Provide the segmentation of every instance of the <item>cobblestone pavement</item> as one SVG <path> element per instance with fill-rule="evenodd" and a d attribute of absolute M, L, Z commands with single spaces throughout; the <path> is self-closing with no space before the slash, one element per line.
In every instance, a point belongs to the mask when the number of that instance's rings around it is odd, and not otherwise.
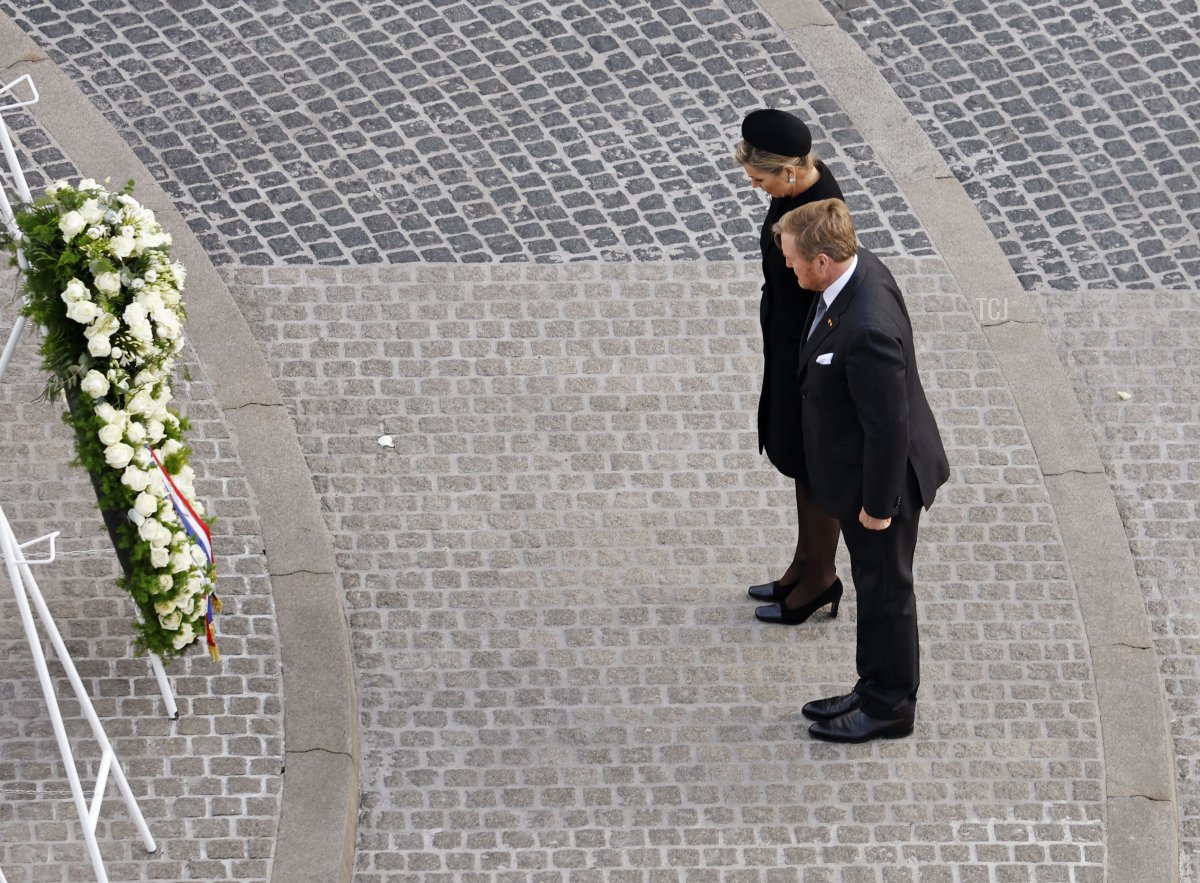
<path fill-rule="evenodd" d="M 808 738 L 798 704 L 850 684 L 855 607 L 797 630 L 755 624 L 743 587 L 780 569 L 795 535 L 785 516 L 792 492 L 757 453 L 753 418 L 757 387 L 757 269 L 751 263 L 233 270 L 226 274 L 289 402 L 333 535 L 351 616 L 362 713 L 363 799 L 356 881 L 421 880 L 1044 880 L 1048 864 L 1065 880 L 1104 879 L 1103 778 L 1092 675 L 1083 630 L 1047 496 L 1016 410 L 967 305 L 937 259 L 895 261 L 919 327 L 923 369 L 950 448 L 955 477 L 927 521 L 920 564 L 925 676 L 917 739 L 885 745 L 835 748 Z"/>
<path fill-rule="evenodd" d="M 1200 84 L 1200 14 L 1194 1 L 1048 0 L 993 4 L 975 0 L 826 0 L 826 5 L 888 79 L 971 196 L 1027 289 L 1063 289 L 1141 287 L 1194 288 L 1200 281 Z"/>
<path fill-rule="evenodd" d="M 21 24 L 93 99 L 175 200 L 215 262 L 248 264 L 601 259 L 731 259 L 756 252 L 759 202 L 730 158 L 742 114 L 764 104 L 810 108 L 818 149 L 829 155 L 869 245 L 881 250 L 929 253 L 927 240 L 897 188 L 819 82 L 754 3 L 623 2 L 619 0 L 500 2 L 317 3 L 312 0 L 244 3 L 152 3 L 121 0 L 27 4 L 5 0 L 0 9 Z"/>
<path fill-rule="evenodd" d="M 0 499 L 21 541 L 58 529 L 59 561 L 35 569 L 35 575 L 160 848 L 148 856 L 112 784 L 100 815 L 99 840 L 111 880 L 268 881 L 279 812 L 282 753 L 282 711 L 275 621 L 254 507 L 235 446 L 212 399 L 200 365 L 188 358 L 192 381 L 181 380 L 175 389 L 190 418 L 198 491 L 219 518 L 214 529 L 225 612 L 219 619 L 220 644 L 225 656 L 218 668 L 202 650 L 167 666 L 181 715 L 178 720 L 167 719 L 148 661 L 131 656 L 133 605 L 113 583 L 119 572 L 85 474 L 69 465 L 73 445 L 58 403 L 36 402 L 42 383 L 33 335 L 26 335 L 0 387 Z M 17 606 L 5 576 L 0 613 L 0 865 L 9 883 L 94 880 Z M 87 724 L 73 698 L 62 706 L 89 798 L 99 758 Z M 50 664 L 63 697 L 72 693 L 56 661 Z M 0 339 L 7 340 L 12 318 L 7 309 L 0 316 Z"/>
<path fill-rule="evenodd" d="M 1200 654 L 1196 654 L 1200 629 L 1200 603 L 1195 590 L 1200 552 L 1200 391 L 1200 310 L 1195 291 L 1094 291 L 1059 292 L 1046 299 L 1047 323 L 1057 330 L 1060 355 L 1070 371 L 1078 397 L 1097 428 L 1098 443 L 1128 533 L 1155 639 L 1175 738 L 1185 883 L 1200 873 Z M 1131 395 L 1122 402 L 1117 392 Z"/>
<path fill-rule="evenodd" d="M 338 551 L 354 633 L 364 741 L 364 804 L 356 880 L 697 880 L 898 881 L 1104 879 L 1103 777 L 1088 652 L 1047 499 L 1017 413 L 978 330 L 903 198 L 851 122 L 752 2 L 452 4 L 57 2 L 0 2 L 105 113 L 173 197 L 228 278 L 288 397 Z M 889 79 L 967 189 L 1033 296 L 1092 420 L 1140 572 L 1175 730 L 1184 869 L 1200 867 L 1195 576 L 1196 288 L 1200 275 L 1195 2 L 845 3 L 829 7 Z M 837 622 L 775 632 L 752 624 L 740 586 L 775 574 L 790 539 L 787 490 L 754 451 L 755 349 L 753 230 L 762 205 L 725 162 L 743 110 L 798 93 L 872 247 L 900 261 L 917 314 L 932 396 L 956 465 L 953 483 L 926 522 L 921 564 L 925 684 L 918 739 L 857 749 L 814 745 L 803 732 L 798 703 L 849 681 L 853 603 Z M 157 831 L 179 831 L 166 856 L 148 860 L 118 821 L 107 846 L 128 879 L 265 879 L 278 796 L 278 684 L 264 571 L 253 517 L 228 434 L 210 413 L 200 437 L 218 439 L 206 479 L 232 567 L 223 586 L 244 605 L 245 684 L 188 710 L 210 730 L 162 745 L 152 682 L 133 661 L 89 670 L 108 708 L 138 709 L 117 749 L 146 767 Z M 80 548 L 96 542 L 87 488 L 68 472 L 62 427 L 24 410 L 0 431 L 3 459 L 23 469 L 0 493 L 22 498 L 18 531 L 65 516 Z M 0 860 L 10 880 L 88 877 L 68 805 L 7 794 L 0 806 Z M 6 633 L 0 785 L 15 793 L 56 761 L 20 663 L 28 654 L 5 606 Z M 55 603 L 81 656 L 120 659 L 123 612 L 97 562 L 64 562 Z M 32 116 L 15 121 L 21 142 L 52 177 L 64 166 Z M 183 701 L 210 693 L 207 664 L 196 658 L 176 682 Z M 195 772 L 221 740 L 253 773 Z M 3 395 L 25 410 L 33 394 L 29 377 Z M 200 373 L 192 406 L 209 414 Z"/>

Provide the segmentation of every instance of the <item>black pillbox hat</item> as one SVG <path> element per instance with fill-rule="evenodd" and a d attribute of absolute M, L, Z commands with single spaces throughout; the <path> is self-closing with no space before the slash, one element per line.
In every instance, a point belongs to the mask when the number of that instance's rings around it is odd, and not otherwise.
<path fill-rule="evenodd" d="M 742 139 L 754 147 L 783 156 L 792 157 L 803 157 L 809 154 L 812 144 L 812 137 L 809 128 L 802 120 L 790 113 L 776 109 L 761 109 L 750 112 L 744 119 L 741 127 Z"/>

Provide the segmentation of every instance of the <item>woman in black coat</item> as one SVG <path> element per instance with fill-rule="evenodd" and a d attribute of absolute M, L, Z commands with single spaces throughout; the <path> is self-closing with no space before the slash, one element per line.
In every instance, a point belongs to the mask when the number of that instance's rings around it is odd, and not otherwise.
<path fill-rule="evenodd" d="M 834 565 L 840 523 L 815 506 L 808 496 L 799 419 L 798 354 L 807 329 L 804 324 L 816 294 L 800 287 L 772 234 L 772 227 L 785 213 L 806 203 L 831 198 L 843 199 L 839 186 L 825 165 L 811 155 L 811 132 L 802 120 L 782 110 L 764 109 L 748 113 L 742 124 L 742 140 L 734 154 L 755 189 L 761 189 L 771 197 L 760 238 L 764 279 L 760 309 L 764 356 L 763 384 L 758 409 L 759 444 L 777 470 L 796 481 L 798 537 L 793 559 L 780 579 L 748 589 L 751 598 L 769 603 L 755 611 L 760 620 L 794 625 L 804 621 L 818 608 L 832 603 L 835 616 L 842 589 Z"/>

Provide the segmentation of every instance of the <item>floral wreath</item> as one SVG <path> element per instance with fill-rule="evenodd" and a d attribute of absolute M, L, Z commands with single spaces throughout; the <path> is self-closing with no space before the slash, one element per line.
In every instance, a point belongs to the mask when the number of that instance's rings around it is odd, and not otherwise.
<path fill-rule="evenodd" d="M 179 655 L 205 634 L 213 657 L 218 658 L 212 616 L 221 609 L 213 588 L 215 569 L 211 540 L 195 490 L 184 433 L 189 424 L 172 409 L 171 375 L 184 342 L 183 266 L 170 260 L 171 239 L 149 210 L 132 198 L 133 181 L 116 194 L 89 178 L 73 187 L 60 180 L 14 215 L 19 235 L 0 234 L 0 242 L 24 273 L 22 314 L 44 329 L 43 365 L 49 374 L 45 397 L 65 393 L 70 407 L 63 419 L 75 429 L 77 464 L 88 470 L 125 575 L 117 582 L 131 594 L 140 614 L 136 647 L 166 657 Z"/>

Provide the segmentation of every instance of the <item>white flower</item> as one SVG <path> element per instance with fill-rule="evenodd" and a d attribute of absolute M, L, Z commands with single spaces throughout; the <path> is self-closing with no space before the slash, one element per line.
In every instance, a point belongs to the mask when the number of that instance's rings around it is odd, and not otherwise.
<path fill-rule="evenodd" d="M 110 294 L 116 293 L 121 289 L 120 277 L 116 272 L 107 271 L 96 275 L 94 280 L 96 288 L 103 292 Z"/>
<path fill-rule="evenodd" d="M 134 456 L 134 462 L 143 469 L 150 470 L 154 464 L 150 453 L 145 446 L 140 446 Z"/>
<path fill-rule="evenodd" d="M 181 649 L 191 643 L 196 638 L 190 623 L 184 623 L 180 628 L 178 634 L 173 638 L 172 643 L 174 649 Z"/>
<path fill-rule="evenodd" d="M 88 350 L 91 355 L 96 358 L 103 358 L 109 356 L 113 349 L 107 336 L 95 335 L 90 338 L 88 342 Z"/>
<path fill-rule="evenodd" d="M 209 563 L 206 555 L 202 548 L 198 545 L 193 543 L 190 550 L 192 559 L 196 567 L 206 567 Z M 197 510 L 197 514 L 201 514 L 196 504 L 193 502 L 193 508 Z"/>
<path fill-rule="evenodd" d="M 101 419 L 107 423 L 119 422 L 120 415 L 112 405 L 108 403 L 100 403 L 95 406 L 95 412 Z"/>
<path fill-rule="evenodd" d="M 124 436 L 123 429 L 119 424 L 109 423 L 104 426 L 99 430 L 98 435 L 99 439 L 106 447 L 114 445 L 122 441 Z"/>
<path fill-rule="evenodd" d="M 157 512 L 159 501 L 154 495 L 144 492 L 140 492 L 133 507 L 144 516 L 149 517 Z"/>
<path fill-rule="evenodd" d="M 103 220 L 105 211 L 100 206 L 98 202 L 94 197 L 85 201 L 79 210 L 79 214 L 87 224 L 93 225 Z"/>
<path fill-rule="evenodd" d="M 94 190 L 99 189 L 99 186 L 95 180 L 91 178 L 84 178 L 79 180 L 76 189 L 82 191 Z"/>
<path fill-rule="evenodd" d="M 150 549 L 150 557 L 152 566 L 156 568 L 161 568 L 166 566 L 169 562 L 169 553 L 165 548 L 159 547 L 155 547 Z"/>
<path fill-rule="evenodd" d="M 188 595 L 179 601 L 177 605 L 184 615 L 189 616 L 193 614 L 196 609 L 197 598 L 193 595 Z"/>
<path fill-rule="evenodd" d="M 120 259 L 124 259 L 134 252 L 136 245 L 135 240 L 131 237 L 125 235 L 121 235 L 112 238 L 109 242 L 109 249 L 112 254 Z"/>
<path fill-rule="evenodd" d="M 165 430 L 162 422 L 156 419 L 150 419 L 146 425 L 146 434 L 151 444 L 155 444 L 163 438 Z"/>
<path fill-rule="evenodd" d="M 87 235 L 90 239 L 97 240 L 103 237 L 106 231 L 102 226 L 92 226 L 87 229 Z"/>
<path fill-rule="evenodd" d="M 143 540 L 149 543 L 153 543 L 162 527 L 157 521 L 147 518 L 139 527 L 138 533 Z"/>
<path fill-rule="evenodd" d="M 124 469 L 129 463 L 133 457 L 135 449 L 121 442 L 107 447 L 105 453 L 106 462 L 114 469 Z"/>
<path fill-rule="evenodd" d="M 191 566 L 191 561 L 190 556 L 186 552 L 180 551 L 171 555 L 171 566 L 172 572 L 177 573 L 187 571 Z"/>
<path fill-rule="evenodd" d="M 172 613 L 176 608 L 176 601 L 169 597 L 160 601 L 155 601 L 154 606 L 156 613 L 159 617 L 161 622 L 163 617 Z M 169 580 L 169 576 L 165 577 Z"/>
<path fill-rule="evenodd" d="M 94 303 L 89 300 L 80 300 L 69 304 L 66 311 L 67 317 L 72 320 L 81 324 L 88 324 L 95 320 L 100 314 L 100 308 Z"/>
<path fill-rule="evenodd" d="M 59 222 L 59 228 L 64 236 L 65 240 L 69 242 L 83 230 L 87 225 L 80 213 L 76 211 L 70 211 L 63 215 Z"/>
<path fill-rule="evenodd" d="M 173 587 L 174 581 L 170 575 L 160 574 L 158 580 L 159 587 L 161 591 L 168 591 Z"/>
<path fill-rule="evenodd" d="M 127 435 L 130 441 L 134 444 L 140 444 L 145 440 L 147 433 L 146 427 L 137 422 L 131 422 L 127 431 Z"/>
<path fill-rule="evenodd" d="M 86 285 L 80 280 L 76 278 L 72 278 L 67 284 L 66 288 L 60 295 L 63 301 L 68 304 L 81 301 L 85 301 L 90 299 L 90 293 Z"/>
<path fill-rule="evenodd" d="M 170 612 L 160 616 L 160 622 L 164 628 L 171 630 L 178 630 L 182 621 L 182 614 L 175 609 Z"/>
<path fill-rule="evenodd" d="M 109 383 L 105 376 L 99 372 L 94 370 L 89 370 L 81 382 L 80 387 L 83 392 L 94 399 L 103 397 L 109 391 Z"/>
<path fill-rule="evenodd" d="M 69 186 L 65 180 L 61 179 L 57 179 L 45 188 L 45 192 L 47 196 L 53 196 L 63 189 Z"/>
<path fill-rule="evenodd" d="M 133 414 L 149 414 L 153 412 L 154 406 L 154 401 L 149 391 L 146 387 L 142 387 L 128 402 L 126 407 L 129 412 Z"/>
<path fill-rule="evenodd" d="M 121 483 L 133 491 L 141 492 L 150 487 L 151 475 L 145 469 L 141 469 L 132 463 L 129 463 L 121 475 Z M 145 515 L 152 515 L 152 512 L 145 512 Z M 155 511 L 158 511 L 158 506 L 155 504 Z"/>
<path fill-rule="evenodd" d="M 90 339 L 94 336 L 99 336 L 108 337 L 115 333 L 120 327 L 119 322 L 116 317 L 108 313 L 102 313 L 84 330 L 84 335 Z"/>
<path fill-rule="evenodd" d="M 127 513 L 127 517 L 130 522 L 140 526 L 146 520 L 144 516 L 135 509 L 129 509 Z"/>

